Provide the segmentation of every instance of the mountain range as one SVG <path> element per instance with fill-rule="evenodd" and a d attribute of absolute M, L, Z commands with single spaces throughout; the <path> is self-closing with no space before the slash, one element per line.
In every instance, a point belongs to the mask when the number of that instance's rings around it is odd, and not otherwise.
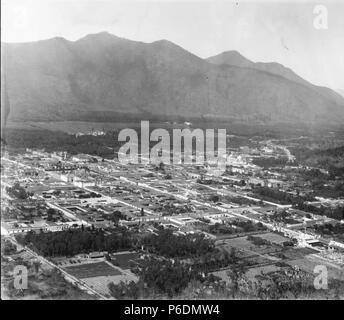
<path fill-rule="evenodd" d="M 76 41 L 70 41 L 60 37 L 29 43 L 2 43 L 2 88 L 3 92 L 2 117 L 13 121 L 78 120 L 107 120 L 126 117 L 141 119 L 150 119 L 157 118 L 170 119 L 180 117 L 184 119 L 214 119 L 252 123 L 338 124 L 344 123 L 344 97 L 330 89 L 313 85 L 300 77 L 291 70 L 278 63 L 255 63 L 245 58 L 236 51 L 229 51 L 207 59 L 203 59 L 166 40 L 145 43 L 124 39 L 105 32 L 88 35 Z"/>

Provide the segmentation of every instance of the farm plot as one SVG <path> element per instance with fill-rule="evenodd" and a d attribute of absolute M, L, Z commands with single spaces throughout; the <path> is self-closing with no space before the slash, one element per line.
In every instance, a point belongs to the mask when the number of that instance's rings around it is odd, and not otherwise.
<path fill-rule="evenodd" d="M 314 270 L 316 266 L 322 265 L 326 266 L 328 273 L 328 278 L 331 279 L 335 279 L 344 280 L 344 272 L 342 268 L 333 264 L 320 259 L 315 255 L 310 255 L 302 259 L 298 259 L 289 261 L 287 263 L 292 266 L 297 266 L 303 270 L 310 273 L 315 275 Z"/>
<path fill-rule="evenodd" d="M 94 277 L 83 279 L 84 282 L 92 288 L 98 292 L 106 296 L 109 296 L 109 289 L 108 287 L 109 283 L 114 282 L 112 283 L 117 284 L 122 281 L 127 283 L 131 281 L 137 282 L 138 278 L 134 275 L 128 273 L 124 274 L 124 273 L 120 275 L 108 276 L 102 276 Z"/>
<path fill-rule="evenodd" d="M 270 255 L 280 251 L 282 249 L 276 245 L 265 245 L 259 246 L 254 244 L 245 237 L 240 237 L 232 239 L 228 239 L 224 241 L 218 241 L 216 246 L 220 247 L 230 253 L 234 247 L 236 255 L 240 260 L 245 261 L 245 265 L 248 267 L 259 266 L 273 264 L 281 260 L 281 259 L 272 255 Z"/>
<path fill-rule="evenodd" d="M 280 235 L 276 233 L 270 232 L 271 233 L 260 234 L 259 237 L 266 240 L 271 242 L 272 243 L 279 245 L 283 244 L 283 242 L 290 241 L 290 239 L 286 237 Z"/>
<path fill-rule="evenodd" d="M 102 276 L 112 276 L 121 275 L 121 272 L 107 263 L 103 261 L 102 262 L 90 263 L 82 264 L 73 266 L 69 266 L 64 268 L 67 272 L 76 277 L 81 279 Z"/>
<path fill-rule="evenodd" d="M 250 268 L 245 272 L 245 276 L 251 281 L 257 281 L 256 276 L 257 276 L 280 270 L 280 268 L 272 264 L 269 265 L 267 265 Z M 230 269 L 225 269 L 227 270 L 222 270 L 214 272 L 212 272 L 212 274 L 220 278 L 227 283 L 231 283 L 231 279 L 228 273 Z"/>
<path fill-rule="evenodd" d="M 283 259 L 286 260 L 293 260 L 302 259 L 306 256 L 318 252 L 310 248 L 288 248 L 286 249 L 282 249 L 284 250 L 280 253 L 275 254 L 278 256 L 280 254 Z"/>
<path fill-rule="evenodd" d="M 268 254 L 276 252 L 281 251 L 282 248 L 276 245 L 261 245 L 259 246 L 254 244 L 250 241 L 248 240 L 246 236 L 245 237 L 241 237 L 224 240 L 216 241 L 216 245 L 221 247 L 230 252 L 232 248 L 234 248 L 240 251 L 244 251 L 251 254 Z M 257 236 L 261 238 L 261 235 Z"/>
<path fill-rule="evenodd" d="M 246 273 L 246 275 L 251 281 L 255 281 L 257 280 L 256 277 L 261 275 L 268 274 L 272 272 L 279 271 L 281 268 L 275 265 L 268 265 L 264 266 L 261 266 L 253 268 L 248 269 Z"/>
<path fill-rule="evenodd" d="M 118 253 L 111 255 L 111 261 L 114 265 L 118 266 L 122 269 L 129 269 L 132 265 L 136 263 L 136 259 L 137 261 L 140 257 L 140 255 L 139 253 L 135 253 L 128 252 L 124 253 Z"/>

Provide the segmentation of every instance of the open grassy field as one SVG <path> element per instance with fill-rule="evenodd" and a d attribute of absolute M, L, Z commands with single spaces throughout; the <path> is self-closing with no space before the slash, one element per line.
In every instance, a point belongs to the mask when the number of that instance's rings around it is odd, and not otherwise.
<path fill-rule="evenodd" d="M 121 275 L 121 272 L 117 269 L 113 267 L 112 267 L 107 263 L 103 261 L 102 262 L 90 263 L 73 266 L 66 267 L 64 268 L 67 272 L 76 277 L 81 279 L 102 276 L 110 276 Z"/>

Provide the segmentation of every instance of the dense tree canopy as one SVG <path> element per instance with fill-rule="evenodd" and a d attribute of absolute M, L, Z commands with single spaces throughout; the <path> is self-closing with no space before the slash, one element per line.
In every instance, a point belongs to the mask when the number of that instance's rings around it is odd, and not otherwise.
<path fill-rule="evenodd" d="M 109 234 L 105 234 L 105 232 L 101 230 L 81 229 L 73 229 L 56 232 L 44 232 L 38 234 L 34 232 L 27 233 L 24 237 L 18 236 L 18 240 L 24 244 L 27 245 L 31 244 L 36 249 L 45 256 L 72 256 L 81 253 L 87 253 L 93 251 L 107 251 L 111 252 L 121 250 L 125 250 L 130 249 L 134 246 L 135 240 L 132 234 L 125 229 L 119 228 L 117 230 Z"/>
<path fill-rule="evenodd" d="M 157 234 L 153 234 L 148 236 L 143 239 L 142 243 L 145 248 L 150 252 L 158 254 L 163 256 L 170 257 L 188 257 L 197 255 L 201 255 L 214 249 L 214 243 L 211 241 L 205 238 L 203 234 L 195 234 L 182 236 L 178 236 L 174 234 L 171 230 L 165 229 L 167 230 L 160 230 Z"/>

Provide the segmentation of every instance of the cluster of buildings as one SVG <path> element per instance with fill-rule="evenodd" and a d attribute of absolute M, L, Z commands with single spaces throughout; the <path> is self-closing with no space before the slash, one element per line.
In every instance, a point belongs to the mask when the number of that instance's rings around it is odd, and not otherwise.
<path fill-rule="evenodd" d="M 217 225 L 222 226 L 219 230 L 229 229 L 228 233 L 220 236 L 230 238 L 239 234 L 238 221 L 250 221 L 253 225 L 260 224 L 267 230 L 281 233 L 286 237 L 297 240 L 298 245 L 313 248 L 324 255 L 336 257 L 335 261 L 342 261 L 344 244 L 330 239 L 325 241 L 311 229 L 315 224 L 332 223 L 341 223 L 332 219 L 315 215 L 270 201 L 264 201 L 249 191 L 258 186 L 292 193 L 297 182 L 288 179 L 281 170 L 265 169 L 253 164 L 254 157 L 273 156 L 276 150 L 270 145 L 259 148 L 240 147 L 231 153 L 229 164 L 225 173 L 220 176 L 212 174 L 208 165 L 188 165 L 122 164 L 115 159 L 104 159 L 91 155 L 70 155 L 65 152 L 56 152 L 50 153 L 43 150 L 28 150 L 24 153 L 14 156 L 4 154 L 2 161 L 2 231 L 10 235 L 31 231 L 40 232 L 56 232 L 70 228 L 78 228 L 88 226 L 104 229 L 110 229 L 119 225 L 129 227 L 135 226 L 147 232 L 155 232 L 157 225 L 173 229 L 176 234 L 199 233 L 216 240 L 218 236 L 206 230 L 213 230 L 205 226 Z M 26 199 L 15 199 L 5 189 L 14 185 L 17 182 L 26 192 Z M 278 220 L 280 210 L 286 217 Z M 337 205 L 344 200 L 335 200 Z M 325 199 L 319 199 L 323 204 Z"/>

